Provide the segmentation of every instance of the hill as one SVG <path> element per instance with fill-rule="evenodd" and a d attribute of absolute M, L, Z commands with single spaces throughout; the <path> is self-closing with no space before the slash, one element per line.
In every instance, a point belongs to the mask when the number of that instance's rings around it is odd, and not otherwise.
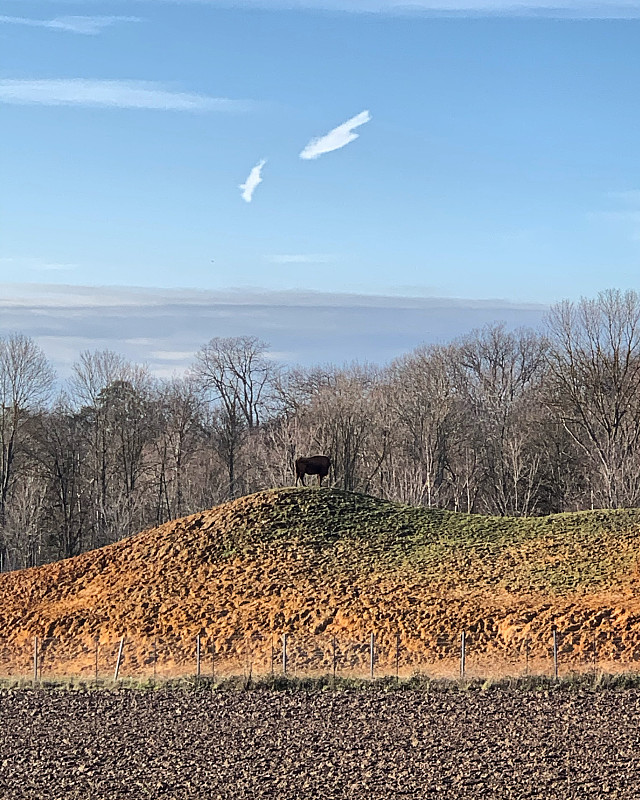
<path fill-rule="evenodd" d="M 96 639 L 105 660 L 120 636 L 127 636 L 127 665 L 132 672 L 149 670 L 151 642 L 163 649 L 162 664 L 178 667 L 193 661 L 193 638 L 200 632 L 207 654 L 215 650 L 219 663 L 251 661 L 257 667 L 268 667 L 271 637 L 289 633 L 300 668 L 324 668 L 334 635 L 347 664 L 365 664 L 369 632 L 376 631 L 380 662 L 393 662 L 398 634 L 404 669 L 447 664 L 457 656 L 460 630 L 468 631 L 470 664 L 478 669 L 523 664 L 526 651 L 532 660 L 548 659 L 552 624 L 559 628 L 563 663 L 575 666 L 592 661 L 595 640 L 598 660 L 630 663 L 640 652 L 640 604 L 639 599 L 640 510 L 594 511 L 524 519 L 487 517 L 404 506 L 334 489 L 286 488 L 258 493 L 170 523 L 69 560 L 0 576 L 0 669 L 27 672 L 34 635 L 42 638 L 49 670 L 91 670 Z"/>

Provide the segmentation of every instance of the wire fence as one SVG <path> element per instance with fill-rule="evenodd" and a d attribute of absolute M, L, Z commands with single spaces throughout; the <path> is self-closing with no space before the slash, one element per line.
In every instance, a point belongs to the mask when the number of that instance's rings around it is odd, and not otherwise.
<path fill-rule="evenodd" d="M 78 678 L 98 682 L 127 679 L 161 681 L 189 677 L 217 680 L 235 676 L 254 677 L 284 675 L 293 677 L 376 678 L 386 677 L 407 678 L 418 674 L 436 678 L 491 678 L 542 675 L 557 677 L 576 672 L 598 671 L 617 672 L 638 670 L 640 651 L 625 652 L 616 647 L 616 637 L 596 633 L 589 639 L 551 628 L 547 637 L 523 640 L 516 644 L 487 647 L 486 640 L 474 642 L 474 636 L 463 630 L 457 636 L 443 636 L 427 644 L 421 639 L 397 633 L 372 634 L 361 640 L 332 635 L 278 634 L 255 632 L 242 633 L 220 640 L 207 635 L 138 637 L 130 634 L 119 638 L 33 637 L 26 634 L 12 639 L 0 639 L 0 678 L 30 679 L 36 682 L 66 678 Z"/>

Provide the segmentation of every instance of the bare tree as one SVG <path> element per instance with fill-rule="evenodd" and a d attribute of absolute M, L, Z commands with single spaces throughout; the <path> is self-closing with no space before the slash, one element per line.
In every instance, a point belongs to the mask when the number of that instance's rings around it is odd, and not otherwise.
<path fill-rule="evenodd" d="M 20 435 L 31 414 L 49 397 L 54 379 L 54 373 L 41 349 L 29 338 L 19 334 L 14 334 L 0 340 L 0 527 L 4 525 L 6 520 L 6 505 L 13 475 L 13 469 L 16 455 L 21 443 Z"/>
<path fill-rule="evenodd" d="M 597 504 L 612 507 L 640 503 L 640 295 L 634 291 L 608 290 L 599 294 L 596 299 L 582 299 L 577 303 L 565 301 L 554 306 L 547 319 L 551 346 L 548 357 L 547 403 L 560 420 L 566 431 L 591 465 L 592 486 Z"/>
<path fill-rule="evenodd" d="M 212 338 L 197 354 L 194 372 L 204 387 L 225 410 L 229 418 L 233 417 L 250 429 L 256 428 L 259 424 L 268 399 L 268 391 L 276 371 L 274 363 L 265 356 L 269 345 L 255 337 Z"/>
<path fill-rule="evenodd" d="M 149 423 L 149 401 L 152 384 L 147 368 L 130 363 L 120 356 L 110 351 L 85 351 L 75 365 L 70 384 L 73 400 L 82 419 L 91 461 L 91 490 L 93 497 L 95 541 L 102 544 L 131 531 L 136 527 L 135 516 L 139 507 L 139 481 L 144 473 L 144 448 L 151 434 Z M 117 509 L 115 516 L 109 512 Z"/>
<path fill-rule="evenodd" d="M 235 497 L 237 493 L 239 452 L 247 435 L 257 429 L 268 406 L 271 386 L 276 373 L 276 365 L 266 357 L 268 344 L 254 337 L 217 338 L 212 339 L 197 353 L 192 372 L 206 396 L 213 406 L 212 427 L 215 439 L 213 444 L 227 465 L 229 497 Z"/>
<path fill-rule="evenodd" d="M 445 483 L 445 473 L 447 461 L 447 448 L 450 441 L 450 426 L 455 397 L 449 359 L 446 349 L 439 347 L 423 347 L 394 362 L 390 369 L 391 382 L 388 396 L 399 430 L 395 431 L 401 438 L 397 443 L 396 458 L 402 457 L 407 465 L 402 499 L 431 507 L 441 503 L 440 493 Z"/>
<path fill-rule="evenodd" d="M 190 461 L 203 440 L 203 414 L 202 403 L 193 380 L 175 378 L 160 385 L 157 390 L 154 404 L 155 408 L 155 434 L 153 439 L 157 458 L 156 462 L 157 474 L 157 498 L 156 521 L 159 525 L 167 519 L 181 516 L 188 509 L 188 502 L 185 497 L 185 485 L 188 481 L 188 473 L 191 466 Z"/>
<path fill-rule="evenodd" d="M 540 478 L 540 461 L 537 423 L 542 405 L 539 391 L 545 364 L 546 341 L 537 333 L 526 329 L 510 332 L 501 324 L 488 326 L 467 336 L 454 345 L 452 354 L 456 369 L 460 394 L 466 398 L 469 410 L 478 428 L 476 439 L 481 449 L 479 454 L 484 473 L 486 509 L 492 513 L 521 515 L 531 513 L 538 499 L 537 490 Z"/>
<path fill-rule="evenodd" d="M 110 443 L 109 447 L 110 463 L 116 491 L 124 496 L 127 508 L 127 533 L 135 532 L 135 509 L 138 505 L 139 495 L 144 494 L 145 487 L 140 487 L 140 481 L 146 472 L 144 454 L 145 446 L 152 437 L 151 417 L 148 376 L 145 372 L 133 371 L 130 379 L 116 381 L 104 388 L 99 397 L 98 410 L 106 421 L 106 428 Z"/>
<path fill-rule="evenodd" d="M 89 476 L 86 469 L 88 452 L 82 417 L 73 411 L 65 395 L 61 395 L 48 414 L 39 416 L 35 430 L 34 451 L 39 464 L 45 496 L 48 501 L 46 519 L 50 543 L 55 550 L 57 557 L 67 558 L 78 554 L 88 547 L 97 545 L 89 537 L 90 528 L 87 524 L 91 517 L 91 499 L 89 489 Z"/>
<path fill-rule="evenodd" d="M 297 411 L 300 417 L 314 432 L 313 447 L 317 452 L 331 456 L 334 484 L 348 491 L 363 489 L 368 480 L 366 463 L 368 447 L 373 429 L 372 399 L 379 377 L 377 369 L 369 365 L 354 364 L 343 368 L 334 368 L 332 373 L 324 370 L 320 381 L 316 372 L 309 375 L 312 380 L 308 385 L 310 393 L 306 404 Z"/>
<path fill-rule="evenodd" d="M 31 464 L 28 469 L 23 469 L 16 480 L 12 501 L 7 507 L 5 525 L 3 530 L 5 569 L 10 570 L 36 566 L 49 554 L 46 549 L 47 528 L 45 511 L 46 505 L 46 486 Z"/>
<path fill-rule="evenodd" d="M 107 512 L 109 489 L 109 435 L 106 417 L 106 407 L 100 401 L 100 395 L 107 387 L 120 380 L 126 379 L 128 372 L 128 364 L 123 357 L 111 351 L 84 351 L 74 365 L 72 377 L 69 381 L 72 399 L 82 415 L 88 440 L 91 462 L 91 485 L 94 498 L 94 510 L 96 534 L 96 541 L 100 541 L 107 526 Z"/>

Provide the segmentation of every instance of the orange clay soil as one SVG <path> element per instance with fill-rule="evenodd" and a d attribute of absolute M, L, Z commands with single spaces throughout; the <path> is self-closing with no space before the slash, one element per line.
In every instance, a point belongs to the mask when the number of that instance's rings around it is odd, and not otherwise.
<path fill-rule="evenodd" d="M 293 649 L 298 642 L 300 669 L 325 669 L 333 635 L 353 666 L 366 663 L 369 634 L 375 630 L 381 660 L 393 661 L 398 633 L 404 666 L 416 668 L 456 657 L 460 631 L 467 630 L 470 664 L 523 663 L 525 650 L 532 661 L 549 658 L 552 624 L 559 628 L 562 663 L 578 666 L 590 663 L 596 640 L 598 661 L 629 665 L 640 656 L 640 607 L 639 580 L 640 510 L 596 511 L 523 519 L 487 517 L 405 506 L 334 489 L 286 488 L 258 493 L 170 523 L 68 560 L 0 576 L 0 673 L 28 669 L 33 637 L 39 636 L 50 670 L 70 673 L 91 671 L 96 640 L 104 653 L 125 635 L 130 674 L 148 674 L 152 642 L 163 651 L 164 663 L 179 667 L 193 663 L 194 637 L 200 632 L 205 652 L 242 664 L 249 656 L 257 668 L 267 666 L 272 638 L 288 632 Z"/>

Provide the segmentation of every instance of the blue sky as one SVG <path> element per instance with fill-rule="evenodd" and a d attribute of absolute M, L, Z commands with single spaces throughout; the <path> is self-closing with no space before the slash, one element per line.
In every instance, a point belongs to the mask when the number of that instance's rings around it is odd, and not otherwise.
<path fill-rule="evenodd" d="M 640 3 L 566 1 L 564 10 L 550 0 L 420 0 L 410 12 L 387 0 L 306 0 L 302 2 L 210 2 L 5 0 L 0 25 L 0 116 L 2 132 L 0 206 L 0 283 L 256 290 L 503 300 L 518 304 L 545 304 L 611 287 L 639 289 L 640 223 Z M 358 139 L 313 159 L 299 158 L 305 145 L 367 110 L 372 118 L 355 129 Z M 246 203 L 239 188 L 263 159 L 262 180 Z"/>

